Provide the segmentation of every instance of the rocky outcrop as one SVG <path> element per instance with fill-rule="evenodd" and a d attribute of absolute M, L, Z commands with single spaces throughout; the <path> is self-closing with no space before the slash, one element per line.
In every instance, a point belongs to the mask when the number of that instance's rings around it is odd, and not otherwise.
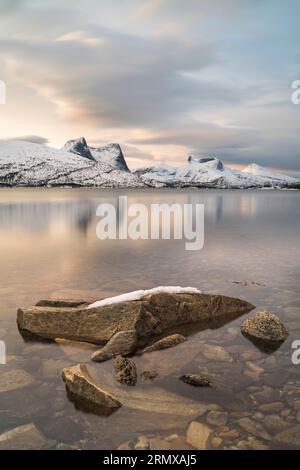
<path fill-rule="evenodd" d="M 115 377 L 117 381 L 123 384 L 133 386 L 131 385 L 136 385 L 137 381 L 137 371 L 135 363 L 131 359 L 123 357 L 120 355 L 118 355 L 115 360 L 114 366 L 115 370 Z"/>
<path fill-rule="evenodd" d="M 118 408 L 122 406 L 121 402 L 108 392 L 101 388 L 90 375 L 85 364 L 78 364 L 72 367 L 63 369 L 62 376 L 67 388 L 68 394 L 71 400 L 74 401 L 77 406 L 102 415 L 109 415 Z"/>
<path fill-rule="evenodd" d="M 139 300 L 121 302 L 87 309 L 84 303 L 76 307 L 64 306 L 53 306 L 53 299 L 47 305 L 47 301 L 43 301 L 43 306 L 38 305 L 30 308 L 19 308 L 17 318 L 19 329 L 24 333 L 29 333 L 35 336 L 50 339 L 61 338 L 94 343 L 104 345 L 118 332 L 136 330 L 138 347 L 144 347 L 152 343 L 155 338 L 160 337 L 165 333 L 170 333 L 182 325 L 186 325 L 209 321 L 216 318 L 226 318 L 237 317 L 255 308 L 252 304 L 240 299 L 220 295 L 183 293 L 177 294 L 160 293 L 147 295 Z"/>
<path fill-rule="evenodd" d="M 278 348 L 287 338 L 289 334 L 286 328 L 277 316 L 272 313 L 265 311 L 261 312 L 258 312 L 251 317 L 246 319 L 241 326 L 241 330 L 244 336 L 248 338 L 263 349 L 267 349 L 273 350 Z"/>
<path fill-rule="evenodd" d="M 142 352 L 143 354 L 161 350 L 173 347 L 185 341 L 186 341 L 186 339 L 183 335 L 179 334 L 173 334 L 161 339 L 157 341 L 151 345 L 143 349 Z"/>
<path fill-rule="evenodd" d="M 180 377 L 181 382 L 182 381 L 190 385 L 197 387 L 213 387 L 213 384 L 210 379 L 202 375 L 196 374 L 185 374 Z"/>
<path fill-rule="evenodd" d="M 91 357 L 92 360 L 98 362 L 102 362 L 112 358 L 118 355 L 126 356 L 134 352 L 137 347 L 137 336 L 135 330 L 130 330 L 126 331 L 121 331 L 112 336 L 111 338 L 105 346 L 99 350 L 94 352 Z"/>
<path fill-rule="evenodd" d="M 19 309 L 17 316 L 18 325 L 21 331 L 30 333 L 35 336 L 50 339 L 62 338 L 105 345 L 116 332 L 135 329 L 137 321 L 140 317 L 141 306 L 140 303 L 128 303 L 121 304 L 92 309 L 87 309 L 85 307 L 67 307 L 37 306 L 26 309 Z"/>

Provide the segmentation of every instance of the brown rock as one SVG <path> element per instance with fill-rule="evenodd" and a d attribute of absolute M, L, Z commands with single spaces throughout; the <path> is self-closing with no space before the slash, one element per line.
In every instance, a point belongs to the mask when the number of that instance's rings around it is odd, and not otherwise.
<path fill-rule="evenodd" d="M 289 427 L 289 424 L 281 417 L 277 415 L 269 415 L 264 418 L 263 424 L 264 426 L 272 435 L 280 432 Z"/>
<path fill-rule="evenodd" d="M 257 344 L 265 348 L 270 349 L 276 349 L 280 344 L 286 340 L 289 334 L 287 330 L 283 324 L 277 316 L 272 313 L 265 311 L 261 312 L 257 312 L 254 316 L 248 318 L 242 323 L 241 330 L 243 334 Z"/>
<path fill-rule="evenodd" d="M 257 374 L 259 377 L 264 371 L 264 369 L 253 362 L 249 361 L 246 362 L 246 367 L 250 370 Z"/>
<path fill-rule="evenodd" d="M 135 363 L 130 359 L 129 358 L 125 358 L 119 355 L 118 355 L 115 360 L 114 366 L 115 370 L 115 377 L 117 381 L 123 384 L 130 385 L 136 385 L 137 381 L 137 372 Z"/>
<path fill-rule="evenodd" d="M 240 432 L 236 429 L 233 429 L 219 433 L 219 436 L 225 439 L 232 440 L 236 439 L 240 436 Z"/>
<path fill-rule="evenodd" d="M 141 373 L 141 377 L 143 382 L 148 383 L 152 382 L 158 375 L 158 374 L 159 373 L 154 370 L 146 370 Z"/>
<path fill-rule="evenodd" d="M 41 300 L 35 304 L 37 305 L 35 306 L 42 307 L 57 307 L 61 308 L 68 307 L 78 307 L 84 305 L 88 305 L 86 301 L 86 300 L 81 299 L 77 300 L 73 299 L 74 300 L 66 299 L 47 299 L 45 300 Z"/>
<path fill-rule="evenodd" d="M 220 437 L 213 437 L 211 443 L 211 447 L 215 449 L 220 447 L 223 441 L 222 440 Z"/>
<path fill-rule="evenodd" d="M 132 450 L 131 444 L 130 441 L 127 441 L 123 443 L 118 446 L 117 450 Z"/>
<path fill-rule="evenodd" d="M 136 443 L 134 447 L 136 451 L 137 450 L 144 450 L 149 449 L 149 441 L 146 436 L 140 435 L 142 436 L 139 436 Z"/>
<path fill-rule="evenodd" d="M 222 426 L 226 425 L 228 417 L 228 413 L 226 412 L 214 411 L 210 411 L 207 416 L 206 419 L 209 424 L 215 426 Z"/>
<path fill-rule="evenodd" d="M 172 334 L 158 341 L 147 347 L 142 350 L 142 353 L 147 353 L 161 350 L 173 347 L 185 341 L 186 341 L 186 339 L 183 335 L 179 334 Z"/>
<path fill-rule="evenodd" d="M 269 447 L 262 442 L 256 439 L 249 439 L 245 447 L 247 448 L 245 449 L 258 450 L 269 450 Z"/>
<path fill-rule="evenodd" d="M 0 435 L 0 450 L 37 450 L 42 448 L 46 446 L 47 442 L 46 438 L 43 435 L 36 427 L 33 423 L 30 423 L 17 427 L 6 432 Z"/>
<path fill-rule="evenodd" d="M 123 405 L 114 396 L 107 392 L 98 385 L 90 375 L 85 364 L 78 364 L 70 368 L 63 369 L 62 376 L 65 383 L 71 399 L 80 406 L 81 405 L 85 408 L 100 414 L 107 415 Z"/>
<path fill-rule="evenodd" d="M 168 440 L 167 438 L 163 439 L 155 437 L 149 439 L 150 445 L 150 449 L 153 450 L 192 450 L 193 448 L 187 444 L 184 437 L 182 436 L 177 436 L 176 439 Z"/>
<path fill-rule="evenodd" d="M 102 362 L 112 358 L 118 355 L 126 356 L 134 352 L 137 346 L 137 336 L 135 330 L 129 330 L 127 331 L 120 331 L 113 335 L 105 346 L 92 354 L 91 359 L 97 362 Z"/>
<path fill-rule="evenodd" d="M 162 335 L 171 329 L 179 326 L 224 316 L 238 316 L 250 311 L 255 307 L 249 303 L 239 299 L 219 295 L 201 294 L 174 294 L 160 293 L 148 295 L 140 300 L 123 302 L 89 309 L 83 307 L 83 303 L 76 306 L 70 306 L 72 301 L 69 301 L 68 306 L 53 306 L 52 301 L 43 301 L 43 306 L 36 306 L 29 308 L 18 308 L 18 326 L 22 332 L 49 339 L 62 338 L 105 345 L 113 335 L 119 331 L 136 330 L 140 346 L 147 345 L 154 338 Z"/>
<path fill-rule="evenodd" d="M 282 410 L 284 406 L 282 402 L 274 402 L 272 403 L 266 403 L 259 406 L 259 410 L 264 413 L 278 413 Z"/>
<path fill-rule="evenodd" d="M 261 424 L 254 421 L 249 418 L 243 418 L 238 421 L 238 423 L 242 429 L 243 429 L 247 432 L 261 438 L 265 440 L 270 440 L 271 438 L 269 434 L 266 431 Z"/>
<path fill-rule="evenodd" d="M 277 444 L 295 448 L 299 449 L 300 445 L 300 424 L 298 424 L 285 430 L 275 435 L 274 440 Z"/>
<path fill-rule="evenodd" d="M 223 362 L 232 362 L 233 360 L 229 353 L 226 350 L 226 349 L 220 346 L 211 345 L 209 344 L 205 344 L 201 350 L 201 353 L 208 359 Z"/>
<path fill-rule="evenodd" d="M 21 369 L 15 369 L 17 370 L 12 370 L 4 373 L 0 373 L 0 393 L 10 392 L 14 390 L 20 389 L 32 385 L 34 382 L 34 378 L 29 374 L 25 371 Z"/>
<path fill-rule="evenodd" d="M 187 431 L 186 440 L 188 444 L 194 447 L 199 450 L 204 450 L 209 449 L 211 445 L 211 441 L 214 435 L 213 431 L 210 427 L 205 424 L 195 421 L 190 423 Z"/>
<path fill-rule="evenodd" d="M 181 382 L 182 381 L 193 386 L 200 387 L 212 387 L 213 385 L 209 378 L 206 377 L 202 375 L 194 374 L 186 374 L 180 377 Z"/>

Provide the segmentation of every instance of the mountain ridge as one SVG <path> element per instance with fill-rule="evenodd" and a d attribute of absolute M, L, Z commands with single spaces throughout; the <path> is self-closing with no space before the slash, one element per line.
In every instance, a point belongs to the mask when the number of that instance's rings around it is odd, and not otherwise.
<path fill-rule="evenodd" d="M 269 169 L 253 163 L 241 171 L 226 167 L 222 161 L 215 157 L 195 157 L 190 155 L 184 165 L 175 167 L 165 164 L 130 170 L 119 144 L 114 143 L 101 147 L 90 147 L 84 137 L 77 139 L 69 140 L 62 149 L 56 149 L 40 144 L 23 141 L 0 141 L 0 186 L 45 186 L 49 187 L 58 186 L 67 186 L 125 188 L 141 188 L 145 187 L 160 188 L 209 188 L 232 189 L 261 188 L 277 188 L 300 189 L 300 181 L 287 175 L 275 172 Z"/>

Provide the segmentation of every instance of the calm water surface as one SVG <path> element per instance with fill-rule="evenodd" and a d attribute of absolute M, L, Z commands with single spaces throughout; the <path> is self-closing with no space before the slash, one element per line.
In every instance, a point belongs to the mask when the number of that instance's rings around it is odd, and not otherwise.
<path fill-rule="evenodd" d="M 225 434 L 221 447 L 251 448 L 261 445 L 277 447 L 275 436 L 282 429 L 294 427 L 300 419 L 300 367 L 291 363 L 291 341 L 300 338 L 300 274 L 299 263 L 300 193 L 295 191 L 198 191 L 122 191 L 75 189 L 0 190 L 0 239 L 1 255 L 0 278 L 0 338 L 7 343 L 7 365 L 0 365 L 0 375 L 20 368 L 34 376 L 35 384 L 6 393 L 0 393 L 0 433 L 19 425 L 32 422 L 45 434 L 50 448 L 116 448 L 126 441 L 134 442 L 140 435 L 164 437 L 176 433 L 182 439 L 191 420 L 207 421 L 207 413 L 198 411 L 199 404 L 205 404 L 210 409 L 217 408 L 226 413 L 226 422 L 211 424 L 218 434 Z M 135 358 L 139 372 L 150 368 L 159 371 L 159 377 L 151 384 L 138 383 L 137 387 L 124 390 L 130 403 L 109 417 L 96 416 L 76 409 L 68 399 L 60 375 L 62 368 L 80 361 L 87 362 L 100 383 L 120 387 L 112 382 L 112 361 L 97 365 L 89 362 L 90 351 L 65 350 L 53 343 L 24 342 L 16 327 L 16 311 L 19 306 L 30 306 L 42 298 L 53 296 L 69 297 L 104 294 L 110 295 L 159 285 L 195 286 L 203 291 L 238 296 L 252 302 L 259 309 L 271 310 L 282 318 L 291 333 L 284 345 L 272 354 L 262 353 L 241 335 L 239 329 L 242 317 L 218 328 L 208 329 L 192 335 L 187 342 L 173 349 Z M 111 202 L 118 210 L 118 196 L 127 194 L 128 202 L 155 203 L 203 203 L 205 207 L 205 242 L 202 251 L 185 251 L 185 241 L 174 240 L 138 241 L 99 241 L 96 236 L 96 208 L 100 202 Z M 178 376 L 185 372 L 206 373 L 218 384 L 217 389 L 195 389 L 178 381 Z M 269 439 L 240 427 L 239 419 L 249 417 L 258 428 L 263 425 Z M 206 345 L 224 347 L 228 356 L 219 361 L 204 356 Z M 266 413 L 262 404 L 280 402 L 279 411 Z M 234 429 L 237 435 L 225 435 Z"/>

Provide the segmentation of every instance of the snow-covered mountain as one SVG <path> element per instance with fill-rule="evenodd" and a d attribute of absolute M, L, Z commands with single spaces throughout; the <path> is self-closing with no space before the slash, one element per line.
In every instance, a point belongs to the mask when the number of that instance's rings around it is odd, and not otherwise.
<path fill-rule="evenodd" d="M 63 149 L 68 151 L 82 156 L 95 161 L 104 163 L 116 169 L 124 171 L 129 172 L 129 169 L 126 162 L 121 148 L 119 144 L 113 143 L 107 145 L 103 147 L 92 147 L 87 145 L 86 139 L 82 137 L 78 139 L 70 140 L 64 145 Z"/>
<path fill-rule="evenodd" d="M 216 157 L 195 158 L 191 155 L 185 165 L 177 167 L 161 164 L 155 167 L 143 168 L 130 172 L 119 144 L 110 144 L 104 147 L 96 148 L 89 147 L 83 137 L 66 143 L 63 149 L 59 150 L 39 144 L 20 141 L 0 141 L 0 186 L 76 186 L 99 187 L 150 187 L 159 188 L 163 187 L 180 188 L 190 187 L 221 188 L 262 188 L 266 187 L 287 188 L 300 188 L 300 181 L 286 175 L 280 174 L 254 164 L 249 165 L 242 171 L 235 170 L 227 167 Z"/>
<path fill-rule="evenodd" d="M 253 163 L 249 165 L 242 171 L 245 173 L 261 177 L 267 180 L 283 182 L 294 183 L 298 181 L 294 178 L 287 175 L 275 172 L 267 168 L 261 166 L 254 163 Z"/>
<path fill-rule="evenodd" d="M 103 187 L 139 187 L 144 185 L 139 178 L 129 172 L 119 170 L 107 164 L 89 157 L 88 154 L 84 156 L 75 152 L 73 147 L 72 151 L 54 149 L 40 144 L 19 141 L 0 141 L 0 186 L 80 186 Z"/>
<path fill-rule="evenodd" d="M 275 187 L 300 187 L 300 182 L 294 178 L 284 175 L 275 173 L 265 168 L 261 167 L 258 175 L 254 169 L 258 166 L 254 164 L 248 166 L 245 170 L 240 171 L 225 167 L 223 163 L 217 158 L 213 157 L 201 158 L 195 158 L 189 155 L 187 164 L 179 167 L 174 167 L 163 164 L 153 167 L 135 170 L 133 173 L 140 177 L 143 182 L 148 186 L 155 187 L 204 187 L 227 188 L 252 188 Z"/>

